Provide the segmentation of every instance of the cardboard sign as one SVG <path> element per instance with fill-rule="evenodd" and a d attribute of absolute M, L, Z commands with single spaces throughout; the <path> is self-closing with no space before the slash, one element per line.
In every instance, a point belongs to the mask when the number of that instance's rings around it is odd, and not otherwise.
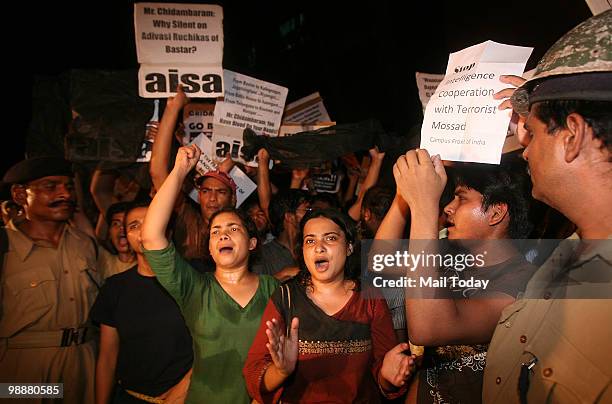
<path fill-rule="evenodd" d="M 493 99 L 493 94 L 507 86 L 499 81 L 499 76 L 508 74 L 521 75 L 533 48 L 507 45 L 486 41 L 450 55 L 445 76 L 427 105 L 421 133 L 421 148 L 427 149 L 431 155 L 440 154 L 442 159 L 447 160 L 499 164 L 510 118 L 511 112 L 497 110 L 499 100 Z"/>
<path fill-rule="evenodd" d="M 223 7 L 212 5 L 159 3 L 135 3 L 134 11 L 135 36 L 138 61 L 141 65 L 139 72 L 139 95 L 146 98 L 160 98 L 174 95 L 178 84 L 183 84 L 185 93 L 189 96 L 202 98 L 223 96 L 222 73 L 223 45 Z"/>
<path fill-rule="evenodd" d="M 318 91 L 306 97 L 302 98 L 287 105 L 284 112 L 283 123 L 289 122 L 307 124 L 313 124 L 319 122 L 327 122 L 331 121 L 328 113 L 323 103 L 323 100 Z"/>
<path fill-rule="evenodd" d="M 287 88 L 224 69 L 224 82 L 226 86 L 223 100 L 216 103 L 214 114 L 214 124 L 228 126 L 241 129 L 250 128 L 259 134 L 263 134 L 271 136 L 277 136 L 288 91 Z"/>
<path fill-rule="evenodd" d="M 213 129 L 213 124 L 214 104 L 210 103 L 188 103 L 183 109 L 183 122 L 185 135 L 181 144 L 190 144 L 198 135 L 202 133 L 210 139 L 212 137 Z"/>
<path fill-rule="evenodd" d="M 199 162 L 196 165 L 196 169 L 200 175 L 210 171 L 216 170 L 218 165 L 215 160 L 212 154 L 213 146 L 211 141 L 203 134 L 201 134 L 190 143 L 198 145 L 202 152 Z M 238 167 L 234 166 L 228 175 L 235 181 L 237 188 L 236 194 L 237 198 L 236 207 L 239 207 L 258 186 L 241 170 Z M 192 199 L 199 203 L 198 192 L 195 188 L 189 194 Z"/>
<path fill-rule="evenodd" d="M 422 104 L 423 111 L 424 111 L 431 97 L 434 93 L 437 87 L 444 77 L 444 74 L 435 74 L 416 72 L 416 81 L 419 94 L 419 98 Z"/>

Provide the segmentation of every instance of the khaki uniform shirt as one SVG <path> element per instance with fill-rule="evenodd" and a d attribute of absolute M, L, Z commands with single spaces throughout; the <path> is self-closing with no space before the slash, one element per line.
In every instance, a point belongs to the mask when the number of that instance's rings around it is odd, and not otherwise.
<path fill-rule="evenodd" d="M 566 239 L 555 251 L 534 276 L 527 287 L 526 296 L 534 298 L 521 298 L 503 311 L 488 350 L 483 387 L 483 403 L 519 403 L 519 378 L 523 363 L 530 364 L 535 357 L 536 361 L 529 374 L 528 403 L 612 403 L 612 300 L 609 293 L 612 282 L 612 253 L 609 240 L 603 242 L 587 253 L 572 259 L 571 269 L 561 270 L 573 255 L 576 242 L 571 246 Z M 555 288 L 545 286 L 554 278 L 563 280 L 563 287 Z M 593 280 L 596 276 L 598 283 L 582 283 L 580 278 Z M 606 294 L 608 298 L 595 299 Z"/>
<path fill-rule="evenodd" d="M 96 353 L 95 329 L 89 329 L 85 343 L 61 347 L 62 329 L 87 326 L 90 308 L 95 300 L 101 280 L 96 270 L 96 254 L 93 239 L 67 224 L 57 249 L 43 242 L 32 240 L 10 223 L 6 228 L 9 241 L 9 248 L 5 255 L 0 281 L 0 383 L 15 382 L 64 383 L 64 403 L 91 403 L 94 398 L 94 376 Z M 23 399 L 23 403 L 44 401 Z"/>

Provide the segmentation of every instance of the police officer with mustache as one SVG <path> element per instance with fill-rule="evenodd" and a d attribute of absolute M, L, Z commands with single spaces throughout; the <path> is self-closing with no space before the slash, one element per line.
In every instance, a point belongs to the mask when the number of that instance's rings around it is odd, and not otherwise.
<path fill-rule="evenodd" d="M 89 311 L 97 295 L 101 280 L 96 268 L 96 248 L 93 239 L 68 223 L 77 207 L 71 164 L 60 158 L 39 157 L 24 160 L 9 168 L 2 181 L 11 187 L 11 198 L 24 209 L 25 218 L 17 223 L 9 222 L 5 229 L 8 242 L 3 255 L 0 285 L 0 383 L 63 383 L 63 403 L 89 403 L 94 401 L 94 378 L 97 331 L 88 323 Z M 22 402 L 43 402 L 40 397 L 27 399 Z"/>

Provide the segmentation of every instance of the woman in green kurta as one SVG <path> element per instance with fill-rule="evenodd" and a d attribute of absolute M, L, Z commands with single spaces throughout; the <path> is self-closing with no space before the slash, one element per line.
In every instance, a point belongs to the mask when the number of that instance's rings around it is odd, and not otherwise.
<path fill-rule="evenodd" d="M 256 228 L 247 216 L 231 208 L 222 209 L 210 218 L 210 235 L 209 248 L 216 265 L 215 273 L 200 273 L 193 269 L 187 261 L 177 253 L 173 244 L 166 239 L 166 229 L 174 203 L 186 176 L 199 159 L 200 151 L 195 145 L 179 149 L 174 168 L 158 191 L 147 212 L 141 236 L 146 258 L 160 282 L 176 300 L 184 316 L 194 341 L 194 367 L 187 402 L 194 403 L 251 403 L 241 371 L 267 302 L 278 283 L 274 278 L 264 275 L 256 275 L 248 270 L 249 254 L 257 247 Z"/>

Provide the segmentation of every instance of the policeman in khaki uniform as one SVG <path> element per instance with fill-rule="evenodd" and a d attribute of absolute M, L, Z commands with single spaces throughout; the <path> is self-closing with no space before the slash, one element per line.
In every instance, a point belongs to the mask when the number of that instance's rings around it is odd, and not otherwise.
<path fill-rule="evenodd" d="M 513 109 L 523 116 L 527 136 L 524 143 L 528 145 L 523 154 L 529 163 L 534 197 L 556 208 L 578 227 L 576 240 L 564 240 L 529 282 L 524 298 L 518 300 L 503 311 L 489 347 L 483 387 L 483 403 L 612 403 L 612 239 L 612 47 L 612 9 L 587 20 L 562 37 L 546 54 L 538 64 L 534 78 L 524 83 L 519 78 L 507 77 L 505 82 L 522 86 L 518 89 L 502 90 L 497 97 L 513 96 L 500 106 L 511 102 Z"/>
<path fill-rule="evenodd" d="M 96 270 L 96 248 L 91 238 L 68 223 L 76 205 L 70 162 L 57 158 L 33 158 L 16 164 L 4 176 L 3 182 L 11 185 L 12 199 L 24 208 L 26 218 L 17 224 L 9 223 L 5 230 L 9 241 L 0 276 L 0 383 L 63 383 L 64 403 L 91 403 L 94 399 L 94 378 L 97 331 L 88 324 L 89 311 L 96 298 L 101 280 Z M 23 399 L 19 402 L 44 402 L 45 400 Z"/>

